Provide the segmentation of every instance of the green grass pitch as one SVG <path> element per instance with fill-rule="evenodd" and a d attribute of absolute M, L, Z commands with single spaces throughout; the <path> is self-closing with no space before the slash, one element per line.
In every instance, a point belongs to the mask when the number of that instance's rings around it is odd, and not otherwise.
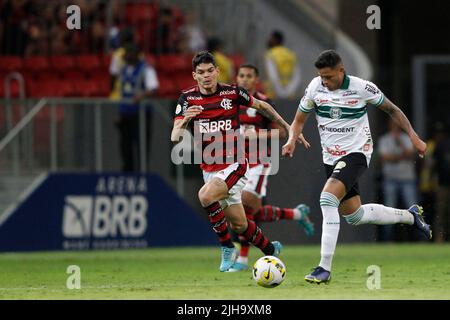
<path fill-rule="evenodd" d="M 138 250 L 76 252 L 0 253 L 0 299 L 187 299 L 218 299 L 223 300 L 260 299 L 264 300 L 305 299 L 450 299 L 450 245 L 422 244 L 338 244 L 335 256 L 331 283 L 327 285 L 318 285 L 306 283 L 303 278 L 319 261 L 320 246 L 285 246 L 280 258 L 285 263 L 287 271 L 286 279 L 279 287 L 268 289 L 257 286 L 251 278 L 251 271 L 235 273 L 220 273 L 218 269 L 220 258 L 219 247 L 180 248 L 157 248 Z M 367 268 L 371 265 L 378 265 L 381 270 L 381 289 L 371 290 L 367 288 Z M 69 265 L 78 265 L 81 271 L 81 289 L 68 289 L 65 284 L 69 276 L 66 272 Z M 251 264 L 261 256 L 260 251 L 252 248 L 250 255 Z"/>

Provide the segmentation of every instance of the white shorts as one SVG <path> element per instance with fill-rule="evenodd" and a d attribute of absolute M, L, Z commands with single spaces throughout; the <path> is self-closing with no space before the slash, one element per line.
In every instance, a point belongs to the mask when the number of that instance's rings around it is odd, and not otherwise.
<path fill-rule="evenodd" d="M 254 167 L 253 167 L 248 170 L 248 180 L 246 184 L 243 189 L 243 191 L 247 191 L 253 194 L 259 198 L 265 197 L 267 193 L 267 187 L 269 174 L 271 170 L 271 165 L 260 164 Z"/>
<path fill-rule="evenodd" d="M 237 204 L 241 203 L 241 196 L 242 190 L 246 183 L 248 179 L 247 175 L 248 169 L 248 164 L 247 162 L 244 164 L 235 163 L 222 170 L 214 172 L 209 172 L 203 171 L 203 176 L 205 184 L 209 182 L 211 179 L 216 177 L 226 182 L 228 187 L 228 191 L 229 197 L 223 200 L 219 201 L 223 209 L 233 204 Z"/>

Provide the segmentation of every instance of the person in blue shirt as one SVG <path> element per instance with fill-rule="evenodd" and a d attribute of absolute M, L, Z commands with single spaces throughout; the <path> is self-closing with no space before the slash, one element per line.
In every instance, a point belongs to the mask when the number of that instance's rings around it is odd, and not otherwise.
<path fill-rule="evenodd" d="M 120 71 L 120 86 L 122 99 L 131 99 L 133 102 L 122 102 L 119 106 L 119 118 L 117 125 L 120 137 L 120 152 L 122 160 L 122 171 L 127 172 L 139 171 L 140 167 L 139 114 L 139 107 L 146 107 L 147 131 L 147 151 L 150 139 L 151 114 L 151 105 L 142 105 L 141 101 L 147 98 L 154 96 L 159 86 L 157 75 L 155 69 L 140 58 L 138 47 L 133 42 L 125 47 L 125 62 Z"/>

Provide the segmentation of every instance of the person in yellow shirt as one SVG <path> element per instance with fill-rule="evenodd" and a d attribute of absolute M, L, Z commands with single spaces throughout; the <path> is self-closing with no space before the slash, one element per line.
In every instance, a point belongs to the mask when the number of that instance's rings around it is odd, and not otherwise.
<path fill-rule="evenodd" d="M 214 57 L 219 68 L 220 72 L 218 76 L 218 82 L 230 84 L 234 81 L 234 65 L 233 61 L 224 54 L 222 50 L 222 41 L 218 38 L 213 37 L 209 39 L 207 45 L 208 51 L 212 53 Z"/>
<path fill-rule="evenodd" d="M 129 43 L 133 43 L 134 39 L 134 34 L 133 29 L 129 28 L 124 28 L 119 34 L 119 38 L 120 46 L 113 51 L 110 64 L 109 71 L 111 78 L 111 88 L 110 99 L 114 100 L 118 100 L 121 98 L 120 72 L 125 63 L 125 48 Z"/>
<path fill-rule="evenodd" d="M 284 36 L 282 32 L 278 31 L 273 31 L 267 43 L 268 49 L 265 55 L 265 63 L 267 78 L 268 78 L 265 84 L 266 95 L 270 98 L 282 98 L 293 99 L 297 96 L 301 78 L 300 77 L 300 70 L 296 54 L 290 49 L 283 45 L 284 41 Z"/>

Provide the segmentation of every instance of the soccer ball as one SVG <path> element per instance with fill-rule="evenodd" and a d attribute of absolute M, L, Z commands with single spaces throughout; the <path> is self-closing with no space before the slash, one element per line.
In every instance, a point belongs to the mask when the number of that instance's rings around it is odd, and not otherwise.
<path fill-rule="evenodd" d="M 263 287 L 267 288 L 271 288 L 275 287 L 279 285 L 284 281 L 286 274 L 286 268 L 283 262 L 279 258 L 272 256 L 264 256 L 257 260 L 253 266 L 253 272 L 252 270 L 253 278 L 257 284 Z"/>

